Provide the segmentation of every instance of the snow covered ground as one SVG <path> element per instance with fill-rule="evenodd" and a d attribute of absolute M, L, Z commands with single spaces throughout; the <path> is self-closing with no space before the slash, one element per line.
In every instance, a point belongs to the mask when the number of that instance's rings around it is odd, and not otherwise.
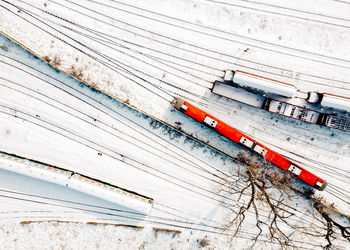
<path fill-rule="evenodd" d="M 346 214 L 350 214 L 350 168 L 350 133 L 315 126 L 286 118 L 216 96 L 210 92 L 213 81 L 221 79 L 225 69 L 239 69 L 294 84 L 302 91 L 322 91 L 350 97 L 349 24 L 350 4 L 337 1 L 281 1 L 236 1 L 232 2 L 216 1 L 114 1 L 101 2 L 86 0 L 75 3 L 71 1 L 17 1 L 0 1 L 0 30 L 18 41 L 57 68 L 167 124 L 174 126 L 234 158 L 242 149 L 172 109 L 169 103 L 174 95 L 180 95 L 275 150 L 287 156 L 328 181 L 329 187 L 323 192 L 316 192 L 315 196 L 322 197 Z M 250 201 L 247 193 L 240 201 L 237 193 L 219 192 L 231 171 L 242 168 L 240 164 L 168 127 L 52 68 L 1 35 L 0 42 L 0 120 L 0 150 L 61 167 L 153 198 L 155 202 L 152 212 L 145 217 L 125 218 L 110 214 L 110 209 L 118 209 L 116 205 L 51 184 L 28 179 L 5 171 L 1 173 L 2 202 L 1 215 L 4 222 L 1 238 L 10 246 L 23 246 L 26 237 L 48 230 L 44 241 L 73 248 L 84 248 L 77 241 L 101 248 L 140 247 L 147 241 L 144 248 L 200 248 L 200 240 L 209 235 L 210 247 L 221 249 L 249 247 L 256 232 L 255 212 L 248 213 L 247 222 L 233 239 L 234 229 L 223 230 L 229 218 L 237 213 L 239 206 Z M 294 214 L 291 220 L 294 227 L 284 225 L 292 240 L 289 244 L 304 248 L 326 246 L 324 221 L 313 209 L 313 202 L 303 197 L 295 196 L 284 200 L 283 207 Z M 142 226 L 146 229 L 123 229 L 110 225 L 97 225 L 50 223 L 19 225 L 20 220 L 51 220 L 120 223 Z M 267 244 L 268 227 L 264 226 L 264 231 L 256 247 L 279 248 L 276 239 Z M 152 231 L 150 227 L 182 228 L 180 234 Z M 118 233 L 124 244 L 116 241 L 100 244 L 102 238 Z M 262 202 L 259 206 L 262 218 L 268 222 L 269 211 Z M 346 248 L 346 241 L 337 233 L 336 246 Z M 97 211 L 86 211 L 85 206 L 101 206 Z M 308 235 L 300 228 L 306 228 L 321 235 Z M 81 201 L 84 206 L 71 207 L 71 202 Z M 67 230 L 74 236 L 56 237 Z M 96 234 L 96 238 L 83 240 L 92 231 Z M 54 205 L 41 204 L 58 198 Z M 349 223 L 345 218 L 338 218 L 344 226 Z M 129 233 L 138 240 L 126 239 Z M 239 180 L 237 186 L 243 186 L 245 181 Z M 295 186 L 304 186 L 299 182 L 294 182 Z M 235 207 L 232 212 L 225 206 Z"/>

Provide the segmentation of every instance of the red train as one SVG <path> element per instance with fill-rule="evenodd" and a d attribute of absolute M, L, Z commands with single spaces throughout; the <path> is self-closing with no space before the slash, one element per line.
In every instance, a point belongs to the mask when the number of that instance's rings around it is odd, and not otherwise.
<path fill-rule="evenodd" d="M 258 142 L 234 128 L 225 123 L 204 111 L 192 105 L 186 101 L 181 98 L 175 97 L 172 103 L 173 107 L 203 124 L 213 129 L 220 134 L 239 144 L 244 146 L 263 157 L 268 161 L 286 171 L 288 171 L 295 175 L 298 178 L 308 184 L 321 191 L 325 189 L 327 185 L 327 182 L 299 166 L 281 155 Z"/>

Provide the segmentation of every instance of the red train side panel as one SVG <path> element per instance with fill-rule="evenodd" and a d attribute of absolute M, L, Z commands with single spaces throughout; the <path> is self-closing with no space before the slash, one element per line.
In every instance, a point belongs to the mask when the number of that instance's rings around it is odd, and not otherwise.
<path fill-rule="evenodd" d="M 246 147 L 265 158 L 268 161 L 279 167 L 284 170 L 292 173 L 299 179 L 321 191 L 325 189 L 327 185 L 325 181 L 282 156 L 276 152 L 272 150 L 239 131 L 211 115 L 180 98 L 175 97 L 172 103 L 173 107 L 179 110 L 183 113 L 204 124 L 212 128 L 220 134 L 228 138 L 236 143 L 240 144 Z"/>

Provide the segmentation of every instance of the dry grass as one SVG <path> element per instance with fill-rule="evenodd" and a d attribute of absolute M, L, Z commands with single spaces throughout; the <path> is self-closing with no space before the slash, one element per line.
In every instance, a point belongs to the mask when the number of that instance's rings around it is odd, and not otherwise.
<path fill-rule="evenodd" d="M 84 76 L 83 72 L 83 68 L 79 67 L 75 66 L 77 65 L 72 65 L 70 69 L 68 71 L 69 74 L 74 77 L 80 80 L 82 80 L 83 76 Z"/>
<path fill-rule="evenodd" d="M 62 60 L 61 59 L 59 56 L 55 55 L 52 61 L 52 65 L 56 66 L 56 67 L 61 65 Z"/>
<path fill-rule="evenodd" d="M 200 248 L 201 247 L 205 247 L 209 245 L 210 245 L 210 241 L 208 237 L 206 235 L 204 238 L 199 241 Z"/>
<path fill-rule="evenodd" d="M 51 62 L 51 58 L 48 56 L 44 56 L 43 59 L 44 60 L 49 63 Z"/>
<path fill-rule="evenodd" d="M 56 67 L 60 66 L 62 61 L 60 57 L 56 55 L 52 58 L 51 58 L 48 56 L 44 56 L 43 59 L 44 60 L 48 63 Z"/>

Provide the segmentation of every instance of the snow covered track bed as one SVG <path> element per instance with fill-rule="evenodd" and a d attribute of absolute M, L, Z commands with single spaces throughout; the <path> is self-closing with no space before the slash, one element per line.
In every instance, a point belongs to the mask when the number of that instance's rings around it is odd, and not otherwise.
<path fill-rule="evenodd" d="M 186 240 L 193 231 L 192 238 L 203 239 L 206 234 L 219 249 L 229 248 L 231 243 L 240 248 L 256 243 L 261 247 L 278 248 L 282 245 L 313 249 L 324 245 L 345 246 L 348 239 L 339 235 L 348 233 L 349 220 L 333 212 L 321 203 L 332 203 L 346 215 L 350 210 L 349 133 L 322 128 L 282 117 L 225 99 L 211 93 L 212 84 L 223 77 L 225 69 L 242 70 L 291 83 L 304 91 L 323 91 L 350 96 L 348 36 L 346 16 L 341 19 L 330 18 L 332 11 L 309 13 L 307 19 L 298 18 L 297 9 L 292 16 L 272 14 L 279 8 L 296 9 L 288 4 L 278 7 L 269 5 L 261 11 L 255 10 L 258 3 L 250 3 L 250 9 L 209 1 L 166 1 L 147 4 L 143 1 L 124 2 L 83 0 L 78 3 L 71 1 L 4 1 L 0 0 L 0 31 L 56 68 L 81 81 L 76 80 L 56 71 L 2 36 L 0 40 L 0 122 L 0 150 L 44 162 L 154 198 L 153 210 L 145 216 L 121 212 L 114 213 L 111 204 L 91 208 L 103 201 L 74 195 L 83 205 L 62 208 L 63 203 L 74 204 L 67 194 L 59 198 L 59 204 L 51 204 L 53 196 L 41 193 L 45 183 L 36 184 L 38 188 L 30 190 L 4 182 L 1 193 L 6 204 L 1 212 L 4 219 L 19 221 L 28 220 L 46 220 L 79 221 L 119 223 L 144 227 L 162 227 L 183 231 L 179 240 Z M 328 181 L 329 187 L 323 192 L 315 192 L 296 180 L 254 158 L 249 158 L 245 150 L 199 124 L 193 122 L 173 109 L 169 103 L 175 95 L 180 96 L 268 146 Z M 308 32 L 298 34 L 297 27 L 319 34 L 321 30 L 329 34 L 326 45 L 307 41 Z M 338 2 L 332 4 L 334 12 L 339 7 L 346 9 L 348 5 Z M 23 211 L 12 212 L 16 203 L 22 203 Z M 290 33 L 280 27 L 287 22 L 291 24 Z M 136 111 L 108 96 L 113 97 L 143 112 Z M 305 4 L 301 13 L 311 12 Z M 275 32 L 274 36 L 262 35 L 264 30 L 269 34 Z M 336 40 L 339 49 L 333 49 Z M 331 225 L 334 235 L 329 235 Z M 275 35 L 282 32 L 280 39 Z"/>

